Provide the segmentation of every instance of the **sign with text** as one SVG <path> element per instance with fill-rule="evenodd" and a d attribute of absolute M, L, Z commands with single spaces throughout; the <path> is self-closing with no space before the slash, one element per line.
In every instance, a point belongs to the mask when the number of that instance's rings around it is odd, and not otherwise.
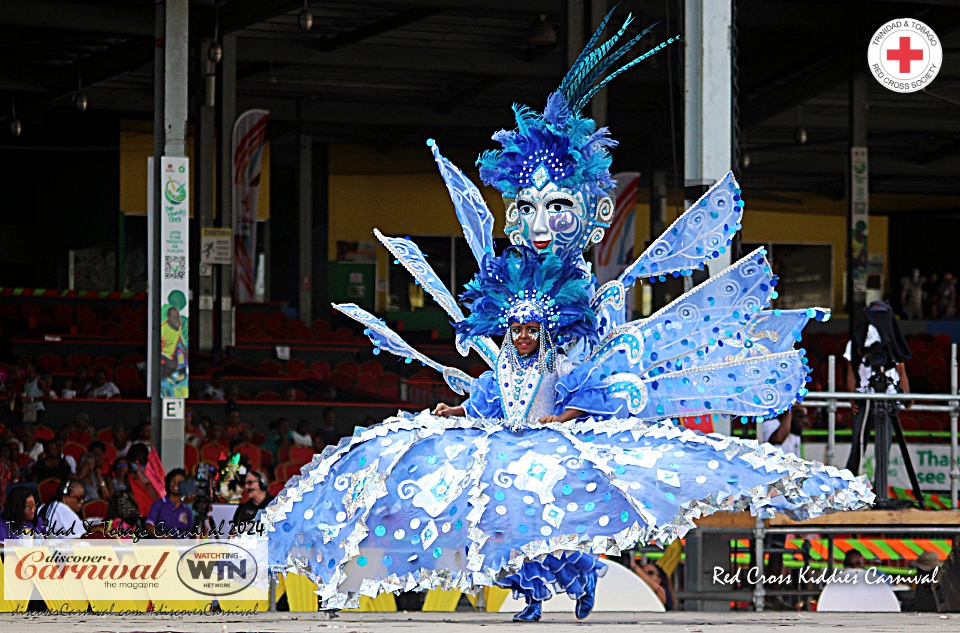
<path fill-rule="evenodd" d="M 161 168 L 161 308 L 159 317 L 161 342 L 160 377 L 161 397 L 185 399 L 189 396 L 188 361 L 189 278 L 188 274 L 189 236 L 189 160 L 184 157 L 162 157 Z"/>
<path fill-rule="evenodd" d="M 143 541 L 139 542 L 72 539 L 4 539 L 3 599 L 8 600 L 30 600 L 37 588 L 41 596 L 55 595 L 62 600 L 195 600 L 213 597 L 229 597 L 236 600 L 265 600 L 268 596 L 267 538 L 245 537 L 221 541 L 183 539 Z"/>
<path fill-rule="evenodd" d="M 201 228 L 201 264 L 209 264 L 230 265 L 232 262 L 232 230 L 229 228 Z"/>
<path fill-rule="evenodd" d="M 908 444 L 909 453 L 921 487 L 926 492 L 941 492 L 950 490 L 950 444 Z M 911 487 L 899 447 L 894 443 L 889 454 L 888 477 L 889 485 L 907 489 Z M 802 443 L 803 459 L 824 462 L 826 457 L 826 443 L 804 443 Z M 861 469 L 872 481 L 874 474 L 874 466 L 875 460 L 873 443 L 865 448 Z M 846 464 L 851 445 L 838 443 L 835 447 L 834 466 L 842 467 Z"/>
<path fill-rule="evenodd" d="M 164 398 L 162 402 L 163 411 L 162 420 L 184 420 L 184 399 L 172 399 Z"/>

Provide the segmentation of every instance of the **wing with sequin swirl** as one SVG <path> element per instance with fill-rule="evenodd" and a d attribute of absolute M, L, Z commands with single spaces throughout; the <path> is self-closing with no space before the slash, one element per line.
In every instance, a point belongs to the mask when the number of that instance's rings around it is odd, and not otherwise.
<path fill-rule="evenodd" d="M 473 379 L 461 370 L 440 364 L 413 348 L 383 322 L 373 315 L 354 304 L 333 304 L 334 308 L 364 326 L 364 334 L 370 339 L 374 346 L 374 354 L 379 354 L 381 350 L 385 350 L 410 362 L 416 360 L 434 369 L 442 374 L 448 386 L 459 395 L 465 395 L 470 392 L 470 385 Z"/>
<path fill-rule="evenodd" d="M 375 228 L 374 233 L 378 239 L 396 259 L 414 278 L 417 284 L 424 288 L 444 311 L 456 322 L 462 321 L 465 317 L 456 300 L 426 260 L 425 256 L 413 241 L 403 238 L 385 236 Z M 489 337 L 457 337 L 455 342 L 458 352 L 463 356 L 467 356 L 470 348 L 474 348 L 490 367 L 494 367 L 499 348 Z"/>
<path fill-rule="evenodd" d="M 460 169 L 439 153 L 439 147 L 433 139 L 429 139 L 427 143 L 431 150 L 454 206 L 457 217 L 462 226 L 465 238 L 478 264 L 482 263 L 484 255 L 494 253 L 493 231 L 494 219 L 485 202 L 479 189 L 464 175 Z"/>
<path fill-rule="evenodd" d="M 627 290 L 640 278 L 665 281 L 668 274 L 677 277 L 691 275 L 693 270 L 703 267 L 704 263 L 717 257 L 726 250 L 736 232 L 740 229 L 743 210 L 740 188 L 731 171 L 712 187 L 645 250 L 643 254 L 620 275 L 618 280 Z"/>

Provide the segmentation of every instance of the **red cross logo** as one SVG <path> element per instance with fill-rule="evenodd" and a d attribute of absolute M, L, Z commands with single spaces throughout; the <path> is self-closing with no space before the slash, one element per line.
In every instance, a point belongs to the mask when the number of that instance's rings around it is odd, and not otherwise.
<path fill-rule="evenodd" d="M 910 73 L 911 61 L 922 61 L 924 56 L 923 49 L 910 49 L 910 43 L 911 37 L 902 35 L 899 39 L 899 49 L 889 49 L 887 52 L 887 61 L 899 61 L 899 73 L 906 74 Z"/>

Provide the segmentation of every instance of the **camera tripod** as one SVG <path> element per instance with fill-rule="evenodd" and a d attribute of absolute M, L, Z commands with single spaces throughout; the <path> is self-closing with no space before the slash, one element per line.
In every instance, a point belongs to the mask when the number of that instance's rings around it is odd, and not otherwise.
<path fill-rule="evenodd" d="M 874 507 L 878 509 L 894 509 L 914 505 L 906 500 L 890 499 L 888 495 L 888 480 L 889 454 L 892 444 L 891 433 L 896 438 L 916 501 L 921 509 L 925 509 L 925 501 L 906 443 L 898 415 L 900 402 L 893 400 L 862 401 L 853 422 L 853 434 L 850 454 L 846 468 L 855 473 L 859 471 L 862 448 L 866 443 L 872 428 L 874 435 L 874 491 L 878 497 Z M 885 373 L 883 366 L 872 366 L 872 374 L 869 384 L 873 393 L 886 393 L 891 381 Z"/>

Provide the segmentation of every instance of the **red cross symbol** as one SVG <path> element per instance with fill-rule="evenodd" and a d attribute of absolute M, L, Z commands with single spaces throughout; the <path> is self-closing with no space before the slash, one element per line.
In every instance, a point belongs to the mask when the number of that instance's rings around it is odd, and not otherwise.
<path fill-rule="evenodd" d="M 899 61 L 899 72 L 905 74 L 910 73 L 910 66 L 912 61 L 922 61 L 924 56 L 923 49 L 910 49 L 910 36 L 903 36 L 899 38 L 899 49 L 888 49 L 887 56 L 888 61 Z"/>

